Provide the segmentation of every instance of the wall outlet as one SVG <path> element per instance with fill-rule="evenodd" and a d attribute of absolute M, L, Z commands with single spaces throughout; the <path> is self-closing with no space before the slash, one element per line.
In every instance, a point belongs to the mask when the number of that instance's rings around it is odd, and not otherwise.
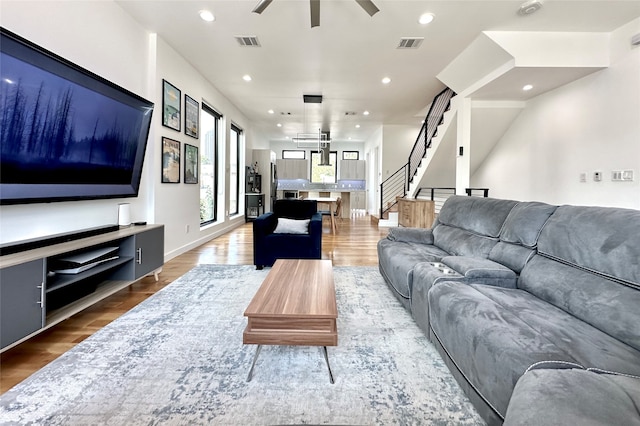
<path fill-rule="evenodd" d="M 586 183 L 587 181 L 587 173 L 585 172 L 581 172 L 579 176 L 579 181 L 582 183 Z"/>
<path fill-rule="evenodd" d="M 634 181 L 634 170 L 626 170 L 622 171 L 622 180 L 625 181 Z"/>
<path fill-rule="evenodd" d="M 185 226 L 185 232 L 187 235 L 190 231 L 190 225 L 188 224 L 186 225 Z"/>

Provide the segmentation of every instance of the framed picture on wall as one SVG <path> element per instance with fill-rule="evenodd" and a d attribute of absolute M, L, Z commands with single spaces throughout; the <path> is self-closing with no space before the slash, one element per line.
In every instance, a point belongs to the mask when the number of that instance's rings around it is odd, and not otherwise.
<path fill-rule="evenodd" d="M 181 142 L 164 137 L 162 139 L 162 170 L 161 183 L 180 183 L 180 158 L 181 152 L 180 148 Z"/>
<path fill-rule="evenodd" d="M 198 147 L 184 143 L 184 184 L 198 184 Z"/>
<path fill-rule="evenodd" d="M 185 94 L 185 134 L 189 136 L 197 139 L 199 134 L 199 103 L 192 98 Z"/>
<path fill-rule="evenodd" d="M 163 106 L 162 115 L 163 113 L 162 122 L 163 126 L 168 127 L 179 132 L 181 129 L 181 91 L 163 78 Z"/>

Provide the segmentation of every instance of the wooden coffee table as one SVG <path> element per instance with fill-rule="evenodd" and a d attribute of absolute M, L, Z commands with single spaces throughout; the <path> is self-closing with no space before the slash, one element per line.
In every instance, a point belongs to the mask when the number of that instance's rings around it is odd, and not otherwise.
<path fill-rule="evenodd" d="M 328 358 L 327 346 L 337 346 L 337 309 L 332 264 L 331 260 L 300 260 L 278 259 L 243 314 L 249 319 L 243 335 L 243 344 L 258 344 L 247 380 L 251 381 L 254 368 L 261 349 L 262 345 L 288 345 L 321 346 L 329 372 L 330 382 L 335 383 Z"/>

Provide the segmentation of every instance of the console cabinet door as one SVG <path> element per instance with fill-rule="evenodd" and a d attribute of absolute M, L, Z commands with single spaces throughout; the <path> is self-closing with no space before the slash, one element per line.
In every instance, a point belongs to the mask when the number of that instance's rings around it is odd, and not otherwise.
<path fill-rule="evenodd" d="M 25 337 L 41 328 L 43 324 L 43 305 L 44 259 L 39 259 L 22 264 L 1 269 L 0 274 L 0 344 L 3 348 Z"/>
<path fill-rule="evenodd" d="M 164 262 L 164 226 L 152 229 L 135 235 L 135 279 L 140 278 L 161 267 Z"/>

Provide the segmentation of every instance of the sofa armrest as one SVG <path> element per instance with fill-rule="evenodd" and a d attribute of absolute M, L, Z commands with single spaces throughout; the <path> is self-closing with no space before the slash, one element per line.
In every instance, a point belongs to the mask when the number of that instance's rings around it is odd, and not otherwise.
<path fill-rule="evenodd" d="M 427 244 L 433 244 L 434 242 L 433 233 L 431 229 L 425 228 L 395 227 L 397 228 L 390 228 L 387 239 L 394 241 Z"/>
<path fill-rule="evenodd" d="M 311 216 L 309 226 L 309 234 L 312 235 L 321 235 L 322 233 L 322 215 L 320 212 L 316 212 Z"/>
<path fill-rule="evenodd" d="M 465 277 L 465 281 L 475 284 L 484 284 L 493 285 L 501 287 L 516 288 L 517 277 L 516 273 L 512 270 L 503 265 L 488 259 L 468 257 L 466 256 L 446 256 L 441 259 L 441 263 L 447 266 Z"/>
<path fill-rule="evenodd" d="M 277 218 L 272 212 L 268 212 L 261 215 L 254 220 L 253 225 L 253 230 L 254 238 L 261 238 L 272 233 L 277 225 Z"/>

